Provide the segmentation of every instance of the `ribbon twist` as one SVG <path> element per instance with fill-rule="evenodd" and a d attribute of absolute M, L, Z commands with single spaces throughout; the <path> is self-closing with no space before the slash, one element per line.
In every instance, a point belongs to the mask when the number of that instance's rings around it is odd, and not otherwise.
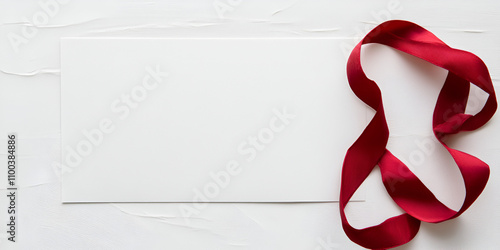
<path fill-rule="evenodd" d="M 348 150 L 343 163 L 340 197 L 340 211 L 343 228 L 347 236 L 354 242 L 366 248 L 377 249 L 391 248 L 407 243 L 417 234 L 421 221 L 433 223 L 438 223 L 455 218 L 467 210 L 480 194 L 486 185 L 489 175 L 489 166 L 474 156 L 449 147 L 442 140 L 445 136 L 463 131 L 470 131 L 480 128 L 492 117 L 496 110 L 497 104 L 492 82 L 487 68 L 480 58 L 471 53 L 450 47 L 426 29 L 408 21 L 392 20 L 381 24 L 368 33 L 352 51 L 347 64 L 347 74 L 350 87 L 357 97 L 376 111 L 375 115 L 361 135 Z M 389 133 L 382 102 L 381 92 L 377 84 L 366 76 L 361 67 L 360 56 L 362 44 L 376 43 L 385 45 L 427 61 L 448 71 L 448 75 L 438 97 L 433 115 L 433 131 L 437 139 L 451 154 L 463 177 L 466 193 L 463 204 L 458 211 L 454 211 L 439 201 L 429 189 L 410 171 L 408 167 L 386 149 Z M 406 213 L 390 218 L 378 225 L 361 229 L 353 228 L 347 220 L 344 209 L 352 196 L 377 164 L 380 168 L 383 182 L 387 191 L 397 205 L 403 209 Z M 470 82 L 490 95 L 483 108 L 475 115 L 465 114 L 465 108 L 468 101 Z"/>

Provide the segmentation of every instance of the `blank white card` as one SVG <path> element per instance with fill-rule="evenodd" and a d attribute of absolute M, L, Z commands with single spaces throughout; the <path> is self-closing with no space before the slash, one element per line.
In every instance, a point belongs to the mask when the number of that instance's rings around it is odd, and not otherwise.
<path fill-rule="evenodd" d="M 317 202 L 338 200 L 341 168 L 345 152 L 366 125 L 365 106 L 350 91 L 345 74 L 346 59 L 341 50 L 341 40 L 320 38 L 312 39 L 225 39 L 101 38 L 64 38 L 62 42 L 62 81 L 61 85 L 62 149 L 61 169 L 63 178 L 62 202 Z"/>

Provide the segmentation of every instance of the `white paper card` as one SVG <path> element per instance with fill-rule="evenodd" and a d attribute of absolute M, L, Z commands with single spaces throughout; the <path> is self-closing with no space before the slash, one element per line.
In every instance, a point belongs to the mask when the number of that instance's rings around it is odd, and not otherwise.
<path fill-rule="evenodd" d="M 341 40 L 324 38 L 235 39 L 91 38 L 63 38 L 62 42 L 62 78 L 61 89 L 63 202 L 317 202 L 338 200 L 341 168 L 345 152 L 366 125 L 365 106 L 351 93 L 345 75 L 346 59 L 341 50 Z"/>

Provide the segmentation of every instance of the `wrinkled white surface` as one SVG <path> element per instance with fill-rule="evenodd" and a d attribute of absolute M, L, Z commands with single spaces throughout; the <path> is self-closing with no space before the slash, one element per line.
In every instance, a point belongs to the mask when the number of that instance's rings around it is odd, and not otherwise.
<path fill-rule="evenodd" d="M 397 12 L 388 12 L 387 1 L 243 1 L 230 1 L 235 5 L 220 18 L 211 1 L 72 1 L 62 6 L 44 25 L 32 26 L 33 18 L 43 9 L 34 1 L 2 1 L 0 6 L 0 130 L 2 134 L 16 132 L 19 136 L 19 227 L 17 248 L 23 249 L 327 249 L 321 246 L 342 249 L 360 249 L 346 238 L 340 225 L 337 203 L 284 204 L 210 204 L 197 215 L 183 220 L 177 204 L 61 204 L 60 182 L 52 166 L 58 161 L 60 148 L 59 86 L 60 82 L 59 38 L 67 36 L 244 37 L 322 37 L 353 38 L 351 46 L 370 28 L 388 18 L 411 20 L 427 28 L 451 46 L 473 52 L 486 62 L 497 87 L 499 78 L 500 8 L 498 1 L 417 1 L 402 1 Z M 389 148 L 407 162 L 411 153 L 420 150 L 413 142 L 429 137 L 432 103 L 428 101 L 434 97 L 438 88 L 412 82 L 411 74 L 428 74 L 430 83 L 441 83 L 446 73 L 405 55 L 375 45 L 366 47 L 364 65 L 368 75 L 379 81 L 384 94 L 391 137 Z M 485 128 L 452 140 L 452 145 L 479 157 L 492 166 L 490 181 L 482 195 L 470 209 L 458 219 L 436 225 L 424 223 L 417 237 L 410 243 L 398 249 L 496 249 L 499 243 L 500 199 L 497 191 L 500 187 L 498 119 L 494 117 Z M 439 148 L 426 156 L 424 164 L 412 168 L 443 202 L 457 209 L 464 192 L 453 165 L 441 165 L 451 161 Z M 367 202 L 350 203 L 348 216 L 355 226 L 368 226 L 401 212 L 388 200 L 376 170 L 367 181 Z M 23 29 L 34 31 L 15 52 L 9 41 L 9 34 L 22 34 Z M 1 225 L 7 220 L 5 195 L 0 200 Z M 2 232 L 0 239 L 0 249 L 15 249 Z M 404 72 L 382 66 L 389 60 L 395 61 Z M 0 172 L 0 186 L 5 187 L 5 170 Z M 2 155 L 5 150 L 5 142 L 0 142 Z M 0 169 L 5 169 L 5 161 L 0 161 Z M 402 112 L 406 109 L 412 109 L 407 115 Z"/>

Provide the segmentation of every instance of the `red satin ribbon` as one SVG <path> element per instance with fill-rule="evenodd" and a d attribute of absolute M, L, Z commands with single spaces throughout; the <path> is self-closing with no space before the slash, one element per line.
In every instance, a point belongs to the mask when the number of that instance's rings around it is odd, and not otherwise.
<path fill-rule="evenodd" d="M 393 20 L 381 24 L 368 33 L 352 51 L 347 64 L 347 75 L 351 88 L 358 98 L 375 110 L 375 115 L 363 132 L 346 153 L 342 171 L 342 178 L 339 204 L 343 228 L 348 237 L 354 242 L 366 248 L 377 249 L 391 248 L 407 243 L 417 234 L 421 221 L 435 223 L 445 221 L 459 216 L 475 201 L 486 185 L 489 175 L 489 168 L 487 164 L 473 156 L 449 147 L 441 140 L 444 136 L 462 131 L 473 131 L 485 124 L 495 113 L 497 104 L 492 82 L 487 68 L 481 59 L 468 52 L 451 48 L 426 29 L 407 21 Z M 386 149 L 389 133 L 382 102 L 381 92 L 376 83 L 368 78 L 362 70 L 360 59 L 361 45 L 370 43 L 379 43 L 420 58 L 449 71 L 436 103 L 433 116 L 433 130 L 436 137 L 454 159 L 464 179 L 466 195 L 460 211 L 454 211 L 439 201 L 429 189 L 398 159 Z M 348 223 L 344 210 L 352 196 L 377 164 L 380 168 L 384 186 L 392 198 L 406 213 L 388 219 L 378 225 L 357 230 Z M 481 111 L 474 115 L 464 114 L 469 94 L 470 82 L 490 94 Z"/>

